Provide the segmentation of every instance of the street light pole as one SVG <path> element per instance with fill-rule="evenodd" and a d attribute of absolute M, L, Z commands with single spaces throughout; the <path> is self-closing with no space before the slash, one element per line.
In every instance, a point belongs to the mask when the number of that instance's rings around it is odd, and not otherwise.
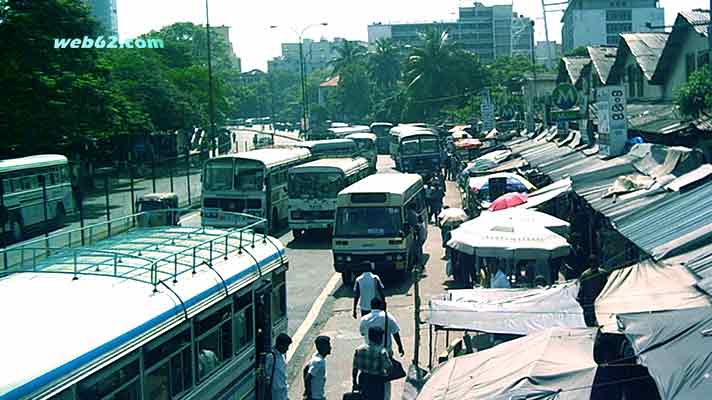
<path fill-rule="evenodd" d="M 307 90 L 306 75 L 306 70 L 304 61 L 303 44 L 303 34 L 310 28 L 316 26 L 327 26 L 328 22 L 321 22 L 323 23 L 312 24 L 305 27 L 299 32 L 295 29 L 291 28 L 297 37 L 299 42 L 299 56 L 301 89 L 302 93 L 302 118 L 304 122 L 304 131 L 308 133 L 309 127 L 308 117 L 309 115 L 309 106 Z M 278 25 L 271 25 L 270 28 L 273 29 L 278 28 Z"/>
<path fill-rule="evenodd" d="M 209 91 L 208 95 L 209 109 L 209 122 L 210 126 L 208 138 L 209 138 L 209 144 L 208 151 L 212 152 L 215 140 L 215 126 L 213 94 L 212 64 L 211 49 L 211 45 L 208 0 L 205 0 L 206 18 L 207 51 L 208 65 L 208 81 Z"/>

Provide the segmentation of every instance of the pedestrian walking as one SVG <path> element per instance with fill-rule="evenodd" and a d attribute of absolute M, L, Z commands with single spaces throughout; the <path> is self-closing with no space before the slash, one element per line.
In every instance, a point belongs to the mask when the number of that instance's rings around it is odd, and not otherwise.
<path fill-rule="evenodd" d="M 315 339 L 315 345 L 317 350 L 303 369 L 303 376 L 305 391 L 304 389 L 303 400 L 322 400 L 326 399 L 325 395 L 325 391 L 327 375 L 327 369 L 326 358 L 331 352 L 330 337 L 321 335 Z"/>
<path fill-rule="evenodd" d="M 371 303 L 372 311 L 361 319 L 360 324 L 360 334 L 364 337 L 365 343 L 368 343 L 368 331 L 373 327 L 381 328 L 385 331 L 384 346 L 390 357 L 393 356 L 392 344 L 394 340 L 398 347 L 399 356 L 403 357 L 405 355 L 400 335 L 400 328 L 398 323 L 391 313 L 387 313 L 385 303 L 376 297 Z M 385 386 L 385 392 L 384 399 L 390 399 L 390 392 L 391 386 L 389 381 Z"/>
<path fill-rule="evenodd" d="M 604 288 L 607 282 L 608 275 L 608 271 L 599 267 L 597 257 L 592 254 L 589 258 L 589 268 L 582 273 L 579 279 L 580 286 L 577 299 L 584 311 L 584 318 L 587 326 L 592 327 L 598 326 L 595 311 L 595 300 Z"/>
<path fill-rule="evenodd" d="M 429 179 L 425 185 L 424 184 L 425 197 L 427 209 L 428 220 L 430 221 L 432 219 L 433 211 L 432 207 L 433 203 L 433 196 L 434 190 L 430 182 L 430 180 Z"/>
<path fill-rule="evenodd" d="M 443 206 L 443 200 L 445 196 L 444 192 L 443 187 L 437 179 L 436 182 L 433 186 L 433 189 L 431 195 L 431 208 L 433 216 L 435 219 L 435 223 L 439 225 L 438 218 Z"/>
<path fill-rule="evenodd" d="M 422 246 L 425 240 L 425 221 L 421 222 L 421 218 L 418 214 L 415 202 L 411 202 L 408 206 L 406 220 L 412 231 L 414 236 L 415 248 L 415 263 L 419 265 L 423 258 Z"/>
<path fill-rule="evenodd" d="M 353 359 L 352 370 L 352 376 L 353 388 L 361 393 L 363 400 L 384 400 L 386 392 L 386 378 L 391 368 L 392 364 L 390 356 L 387 351 L 383 346 L 384 330 L 379 327 L 371 327 L 368 332 L 368 343 L 360 345 L 355 351 Z"/>
<path fill-rule="evenodd" d="M 271 400 L 288 400 L 288 382 L 287 369 L 286 354 L 292 342 L 291 337 L 284 333 L 277 335 L 274 348 L 271 352 L 266 354 L 265 359 L 265 374 L 266 386 L 270 388 Z"/>
<path fill-rule="evenodd" d="M 357 304 L 360 308 L 361 318 L 371 312 L 371 303 L 374 298 L 378 297 L 385 300 L 385 295 L 383 291 L 384 286 L 379 276 L 375 274 L 375 262 L 369 262 L 369 270 L 361 274 L 356 280 L 353 289 L 355 293 L 354 297 L 353 310 L 352 314 L 355 320 L 357 317 Z"/>

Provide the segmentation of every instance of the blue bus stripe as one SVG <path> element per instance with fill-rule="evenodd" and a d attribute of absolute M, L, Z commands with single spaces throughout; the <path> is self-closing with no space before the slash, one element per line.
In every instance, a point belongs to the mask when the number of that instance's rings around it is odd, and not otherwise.
<path fill-rule="evenodd" d="M 179 304 L 170 309 L 133 329 L 86 353 L 2 395 L 0 398 L 10 400 L 18 399 L 31 394 L 43 387 L 100 357 L 116 349 L 167 320 L 171 317 L 182 312 L 182 308 Z M 216 292 L 224 290 L 222 283 L 220 283 L 185 301 L 186 308 L 193 306 Z M 246 275 L 257 270 L 257 264 L 252 264 L 250 267 L 227 279 L 225 283 L 229 286 Z M 264 266 L 283 255 L 282 250 L 274 253 L 259 263 L 260 268 Z"/>

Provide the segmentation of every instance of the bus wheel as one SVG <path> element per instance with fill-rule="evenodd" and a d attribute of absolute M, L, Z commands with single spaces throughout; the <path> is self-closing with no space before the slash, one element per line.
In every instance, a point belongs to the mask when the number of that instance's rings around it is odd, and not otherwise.
<path fill-rule="evenodd" d="M 66 213 L 64 207 L 61 203 L 59 203 L 56 208 L 55 218 L 54 219 L 54 223 L 57 228 L 61 228 L 64 226 L 65 222 Z"/>
<path fill-rule="evenodd" d="M 353 276 L 352 272 L 348 271 L 346 271 L 341 273 L 342 277 L 342 281 L 344 286 L 350 287 L 350 286 L 353 282 Z"/>
<path fill-rule="evenodd" d="M 15 242 L 19 242 L 22 240 L 23 236 L 23 228 L 21 220 L 17 217 L 13 217 L 11 224 L 11 230 L 12 240 Z"/>

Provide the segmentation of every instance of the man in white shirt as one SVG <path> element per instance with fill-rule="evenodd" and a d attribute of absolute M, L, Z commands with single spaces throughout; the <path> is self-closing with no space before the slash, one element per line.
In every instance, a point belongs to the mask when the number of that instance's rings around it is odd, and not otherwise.
<path fill-rule="evenodd" d="M 375 269 L 375 263 L 371 262 L 369 268 L 370 270 L 363 273 L 356 279 L 353 290 L 355 291 L 352 318 L 357 319 L 356 309 L 358 304 L 361 311 L 361 318 L 371 312 L 371 302 L 376 296 L 384 300 L 385 296 L 383 291 L 384 287 L 379 276 L 374 273 Z"/>
<path fill-rule="evenodd" d="M 370 313 L 361 318 L 360 325 L 360 332 L 363 337 L 365 342 L 368 343 L 368 333 L 370 328 L 377 327 L 385 331 L 385 347 L 391 358 L 393 354 L 392 343 L 394 339 L 398 347 L 399 354 L 402 358 L 404 355 L 404 351 L 401 339 L 399 334 L 400 330 L 398 323 L 391 313 L 384 312 L 385 304 L 380 298 L 373 298 L 371 305 L 372 309 Z M 390 399 L 391 385 L 387 382 L 385 388 L 385 393 L 384 400 Z M 388 321 L 386 325 L 386 315 Z"/>
<path fill-rule="evenodd" d="M 316 338 L 315 343 L 317 351 L 312 357 L 304 368 L 303 374 L 305 390 L 303 396 L 304 400 L 325 400 L 325 390 L 327 374 L 326 369 L 326 358 L 331 352 L 330 337 L 321 335 Z"/>
<path fill-rule="evenodd" d="M 287 334 L 281 333 L 276 339 L 275 346 L 275 350 L 267 354 L 265 361 L 265 371 L 268 385 L 271 389 L 271 400 L 288 400 L 288 384 L 287 369 L 286 354 L 293 340 Z"/>

